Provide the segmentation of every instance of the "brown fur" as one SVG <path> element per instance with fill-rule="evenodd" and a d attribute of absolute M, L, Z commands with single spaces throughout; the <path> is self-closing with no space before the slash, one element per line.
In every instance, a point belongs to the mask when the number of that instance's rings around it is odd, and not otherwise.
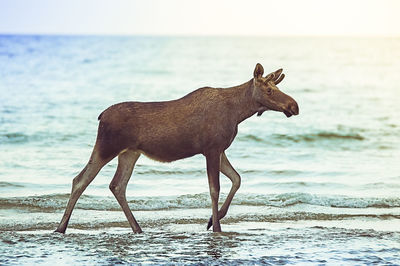
<path fill-rule="evenodd" d="M 96 143 L 88 166 L 75 178 L 72 193 L 64 217 L 56 231 L 65 232 L 72 210 L 77 200 L 85 188 L 93 179 L 102 166 L 115 157 L 119 155 L 119 163 L 117 171 L 110 187 L 124 211 L 134 231 L 141 232 L 140 228 L 127 206 L 125 195 L 126 186 L 135 163 L 140 154 L 162 162 L 170 162 L 202 153 L 207 158 L 207 166 L 213 209 L 213 216 L 210 220 L 209 226 L 213 225 L 213 231 L 220 231 L 219 221 L 226 213 L 230 203 L 240 183 L 240 177 L 230 164 L 224 152 L 231 144 L 237 133 L 239 123 L 256 113 L 260 115 L 267 110 L 283 111 L 287 116 L 298 115 L 298 107 L 296 102 L 289 96 L 280 91 L 276 86 L 284 77 L 281 69 L 263 77 L 263 67 L 258 63 L 254 72 L 254 77 L 249 81 L 241 85 L 225 89 L 206 87 L 198 89 L 179 99 L 165 102 L 125 102 L 114 105 L 105 110 L 98 117 L 100 121 Z M 232 179 L 233 185 L 228 197 L 220 211 L 218 213 L 219 181 L 219 170 Z"/>

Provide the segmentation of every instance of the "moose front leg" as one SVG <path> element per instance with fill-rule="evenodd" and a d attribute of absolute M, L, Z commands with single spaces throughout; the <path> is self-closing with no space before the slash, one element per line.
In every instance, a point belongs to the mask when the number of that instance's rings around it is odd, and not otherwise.
<path fill-rule="evenodd" d="M 220 166 L 220 171 L 229 178 L 232 182 L 232 186 L 230 191 L 224 203 L 218 213 L 218 220 L 224 218 L 227 213 L 228 209 L 233 198 L 235 194 L 239 188 L 241 183 L 241 178 L 240 176 L 235 170 L 230 163 L 226 156 L 225 152 L 224 151 L 221 155 Z M 207 230 L 212 226 L 213 222 L 213 220 L 211 216 L 210 218 L 207 226 Z"/>
<path fill-rule="evenodd" d="M 220 223 L 218 217 L 218 203 L 220 188 L 219 172 L 220 168 L 220 153 L 214 152 L 206 155 L 207 169 L 208 178 L 210 193 L 212 204 L 212 216 L 213 232 L 221 232 L 221 228 Z"/>

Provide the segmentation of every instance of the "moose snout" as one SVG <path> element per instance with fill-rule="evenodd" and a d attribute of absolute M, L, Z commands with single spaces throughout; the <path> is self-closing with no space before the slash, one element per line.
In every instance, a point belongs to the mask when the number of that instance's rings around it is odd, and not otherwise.
<path fill-rule="evenodd" d="M 293 101 L 293 102 L 289 104 L 289 108 L 291 111 L 293 115 L 298 115 L 299 113 L 299 109 L 298 105 L 296 101 Z"/>
<path fill-rule="evenodd" d="M 291 100 L 287 105 L 287 107 L 286 107 L 284 112 L 287 117 L 289 117 L 293 115 L 298 115 L 299 113 L 299 108 L 297 102 L 295 100 Z"/>

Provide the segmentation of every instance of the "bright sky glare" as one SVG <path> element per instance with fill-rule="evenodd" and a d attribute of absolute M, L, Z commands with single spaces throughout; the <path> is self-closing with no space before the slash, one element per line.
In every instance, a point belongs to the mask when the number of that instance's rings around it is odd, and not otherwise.
<path fill-rule="evenodd" d="M 66 34 L 105 34 L 178 35 L 325 35 L 368 36 L 372 35 L 385 36 L 400 36 L 400 1 L 396 0 L 251 0 L 244 1 L 223 0 L 105 0 L 0 0 L 0 33 Z"/>

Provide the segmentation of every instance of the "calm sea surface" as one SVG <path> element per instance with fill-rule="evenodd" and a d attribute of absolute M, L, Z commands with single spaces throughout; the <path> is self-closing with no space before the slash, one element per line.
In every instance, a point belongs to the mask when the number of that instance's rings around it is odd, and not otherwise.
<path fill-rule="evenodd" d="M 381 264 L 392 265 L 400 263 L 400 39 L 366 38 L 225 38 L 34 36 L 0 36 L 0 264 L 113 264 L 117 263 L 180 264 Z M 223 234 L 215 234 L 205 229 L 211 212 L 204 158 L 200 155 L 168 164 L 155 162 L 142 156 L 138 162 L 127 190 L 129 204 L 144 232 L 139 235 L 132 234 L 123 212 L 107 187 L 116 169 L 116 159 L 105 166 L 80 199 L 74 211 L 66 235 L 52 233 L 60 220 L 68 199 L 72 180 L 86 164 L 95 141 L 98 123 L 97 116 L 110 105 L 124 101 L 155 101 L 176 99 L 200 87 L 229 87 L 250 81 L 256 62 L 262 63 L 267 73 L 282 67 L 287 78 L 278 86 L 298 101 L 300 116 L 286 118 L 285 114 L 269 111 L 258 117 L 254 116 L 240 124 L 237 137 L 226 154 L 242 177 L 242 185 L 227 215 L 221 222 Z M 222 175 L 221 202 L 230 190 L 230 181 Z"/>

